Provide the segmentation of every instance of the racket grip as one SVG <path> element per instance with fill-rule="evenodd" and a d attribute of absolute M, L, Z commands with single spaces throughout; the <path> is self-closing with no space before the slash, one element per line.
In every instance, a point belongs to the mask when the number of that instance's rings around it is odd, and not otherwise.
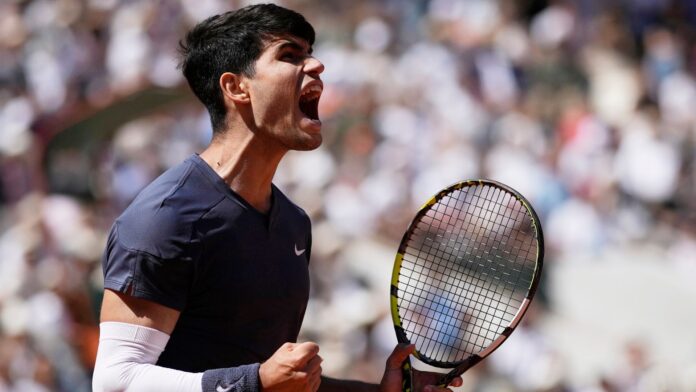
<path fill-rule="evenodd" d="M 402 392 L 413 392 L 412 383 L 412 377 L 410 357 L 407 357 L 403 363 L 401 368 L 402 374 Z"/>
<path fill-rule="evenodd" d="M 441 378 L 439 380 L 437 386 L 443 388 L 447 387 L 454 378 L 457 377 L 457 373 L 450 372 L 450 373 L 445 375 Z"/>

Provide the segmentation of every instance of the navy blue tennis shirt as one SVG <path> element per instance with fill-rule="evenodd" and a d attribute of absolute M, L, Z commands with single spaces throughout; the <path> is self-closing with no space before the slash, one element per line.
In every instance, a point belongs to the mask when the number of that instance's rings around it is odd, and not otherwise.
<path fill-rule="evenodd" d="M 181 315 L 168 343 L 157 364 L 161 366 L 192 372 L 261 362 L 267 359 L 285 342 L 295 342 L 300 329 L 309 295 L 308 265 L 311 245 L 311 227 L 309 218 L 302 209 L 292 203 L 280 190 L 273 186 L 271 211 L 265 216 L 236 194 L 198 155 L 193 155 L 179 165 L 168 170 L 143 190 L 116 221 L 111 230 L 102 262 L 105 279 L 105 288 L 155 302 L 180 311 Z"/>

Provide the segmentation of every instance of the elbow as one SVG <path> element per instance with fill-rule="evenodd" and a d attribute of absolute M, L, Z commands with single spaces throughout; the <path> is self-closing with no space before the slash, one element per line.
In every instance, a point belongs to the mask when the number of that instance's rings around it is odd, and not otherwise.
<path fill-rule="evenodd" d="M 122 366 L 101 366 L 98 362 L 94 370 L 92 381 L 92 392 L 122 392 L 126 391 L 127 385 L 127 369 Z"/>

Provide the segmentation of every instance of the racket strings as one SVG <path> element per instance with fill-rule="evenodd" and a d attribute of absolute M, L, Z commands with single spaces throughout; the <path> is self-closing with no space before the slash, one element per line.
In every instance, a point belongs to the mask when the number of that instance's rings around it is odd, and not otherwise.
<path fill-rule="evenodd" d="M 490 298 L 499 302 L 495 304 L 495 309 L 499 311 L 500 310 L 499 305 L 501 305 L 499 298 L 500 294 L 497 290 L 496 286 L 493 290 L 493 296 L 495 297 Z M 484 211 L 483 215 L 484 219 L 490 220 L 492 211 L 485 208 L 485 206 L 481 205 L 477 204 L 473 204 L 473 206 L 478 207 L 483 207 Z M 488 244 L 488 239 L 482 238 L 479 236 L 477 236 L 476 241 L 481 243 L 484 247 Z M 492 229 L 489 224 L 487 228 L 485 224 L 483 229 Z M 486 331 L 491 331 L 484 327 L 483 330 Z M 444 204 L 449 206 L 449 203 L 445 203 Z M 480 224 L 480 222 L 476 222 L 474 223 Z M 488 257 L 492 256 L 489 253 Z M 486 288 L 484 285 L 484 289 Z M 466 212 L 469 213 L 469 211 Z M 490 332 L 487 333 L 490 334 Z"/>
<path fill-rule="evenodd" d="M 474 233 L 468 232 L 464 232 L 466 233 L 456 235 L 456 238 L 449 238 L 449 242 L 460 243 L 464 240 L 466 235 L 473 235 L 475 236 L 473 244 L 480 243 L 484 248 L 483 253 L 487 254 L 491 256 L 500 256 L 493 253 L 496 252 L 490 252 L 485 249 L 490 239 L 491 238 L 487 237 L 481 238 L 481 236 Z M 504 237 L 499 233 L 493 231 L 494 236 L 491 247 L 493 251 L 497 250 L 495 246 L 495 242 L 499 242 L 505 245 Z M 452 257 L 455 257 L 454 253 L 445 251 L 444 255 L 450 257 L 439 259 L 442 260 L 449 261 L 450 265 L 447 266 L 452 268 Z M 452 227 L 452 230 L 446 231 L 449 233 L 456 233 L 460 229 L 457 227 Z M 472 252 L 465 252 L 466 255 L 481 258 L 480 256 Z M 434 248 L 444 245 L 449 248 L 449 245 L 444 243 L 439 243 L 435 242 Z M 507 265 L 499 263 L 499 267 L 503 268 L 507 267 Z M 451 248 L 456 251 L 460 249 L 455 246 Z M 518 276 L 521 271 L 513 268 L 514 271 L 518 272 Z M 456 212 L 459 213 L 463 210 L 457 208 Z M 474 244 L 473 248 L 477 251 L 477 247 Z M 432 239 L 426 236 L 426 240 L 432 240 Z M 449 206 L 445 200 L 444 205 Z M 485 271 L 480 274 L 486 275 Z M 512 228 L 506 227 L 504 229 L 510 229 Z M 529 283 L 531 281 L 526 281 L 525 283 Z M 516 222 L 518 220 L 511 219 Z M 474 272 L 480 272 L 479 270 Z M 468 211 L 465 213 L 469 213 Z"/>
<path fill-rule="evenodd" d="M 455 362 L 484 349 L 503 332 L 515 316 L 526 296 L 534 271 L 536 247 L 531 219 L 525 207 L 510 194 L 493 186 L 463 188 L 440 198 L 414 227 L 409 240 L 403 252 L 404 256 L 398 284 L 401 295 L 398 303 L 404 327 L 423 356 L 442 362 Z"/>
<path fill-rule="evenodd" d="M 474 304 L 471 303 L 468 305 L 478 310 L 485 310 L 484 306 L 491 306 L 490 301 L 499 301 L 494 306 L 499 313 L 500 311 L 500 297 L 505 295 L 505 293 L 500 292 L 497 287 L 486 287 L 486 282 L 482 281 L 480 284 L 484 289 L 489 291 L 493 296 L 486 294 L 480 290 L 476 290 L 480 295 L 476 294 L 476 296 L 469 294 L 472 297 Z M 491 337 L 495 336 L 494 334 L 500 331 L 495 331 L 488 328 L 484 325 L 483 325 L 472 332 L 481 332 L 480 336 L 486 335 Z M 457 326 L 451 323 L 445 323 L 449 325 L 442 325 L 436 328 L 442 330 L 451 335 L 451 331 L 458 329 Z M 441 313 L 435 318 L 439 322 L 443 322 L 442 311 L 442 305 L 438 307 L 434 310 Z M 448 312 L 448 316 L 454 316 L 460 319 L 462 318 L 461 313 L 457 314 L 450 309 Z M 432 338 L 436 340 L 441 340 L 439 332 L 432 335 Z M 427 351 L 432 348 L 433 342 L 432 340 L 426 348 Z M 484 298 L 488 298 L 488 300 L 477 301 L 477 297 Z M 462 295 L 460 286 L 458 294 L 456 295 Z M 426 300 L 432 300 L 432 297 L 427 297 Z M 451 296 L 446 296 L 446 299 L 451 299 Z M 458 342 L 453 342 L 458 345 L 462 345 Z M 465 348 L 468 350 L 473 350 L 470 348 Z M 493 322 L 497 320 L 489 320 Z M 476 282 L 470 282 L 471 283 L 478 283 Z"/>

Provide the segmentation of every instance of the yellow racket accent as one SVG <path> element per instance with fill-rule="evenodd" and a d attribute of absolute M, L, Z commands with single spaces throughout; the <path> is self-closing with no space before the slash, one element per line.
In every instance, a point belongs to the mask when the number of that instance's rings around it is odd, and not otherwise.
<path fill-rule="evenodd" d="M 403 260 L 403 254 L 401 253 L 397 253 L 394 263 L 392 274 L 391 284 L 394 286 L 398 286 L 398 281 L 399 273 Z"/>

